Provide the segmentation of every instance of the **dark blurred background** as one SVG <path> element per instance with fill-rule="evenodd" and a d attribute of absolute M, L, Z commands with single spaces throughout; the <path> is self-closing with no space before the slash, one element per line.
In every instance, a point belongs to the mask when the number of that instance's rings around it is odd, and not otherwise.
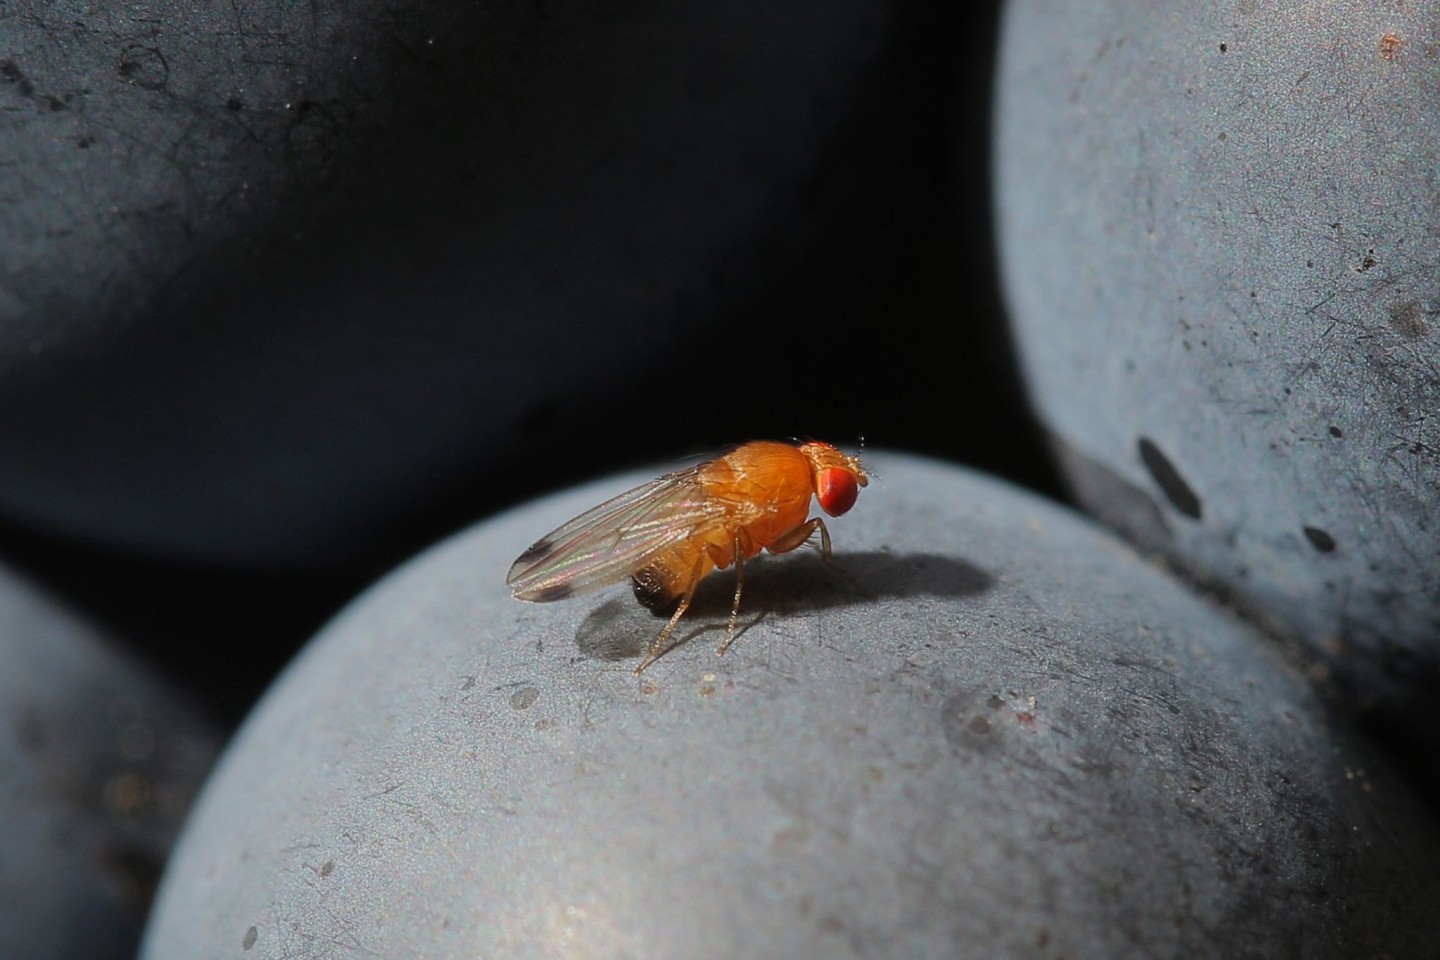
<path fill-rule="evenodd" d="M 0 51 L 1 132 L 27 175 L 6 187 L 9 296 L 24 307 L 0 347 L 0 438 L 14 483 L 0 485 L 0 555 L 115 632 L 229 725 L 237 722 L 295 651 L 356 593 L 435 539 L 541 494 L 615 471 L 763 438 L 803 436 L 930 454 L 990 472 L 1050 496 L 1061 495 L 1015 373 L 996 280 L 988 160 L 998 4 L 915 3 L 852 3 L 832 18 L 824 3 L 747 27 L 773 46 L 757 66 L 735 65 L 758 43 L 746 34 L 728 38 L 671 105 L 609 116 L 606 98 L 647 89 L 645 53 L 682 19 L 641 4 L 593 22 L 563 3 L 512 15 L 359 5 L 302 28 L 325 43 L 282 44 L 288 7 L 259 5 L 229 23 L 212 11 L 213 43 L 182 42 L 179 27 L 132 13 L 128 25 L 8 22 L 9 48 Z M 588 277 L 529 319 L 522 300 L 510 319 L 495 322 L 459 278 L 503 255 L 493 286 L 528 270 L 571 276 L 532 255 L 548 238 L 475 242 L 466 231 L 491 216 L 524 226 L 530 200 L 545 197 L 545 230 L 567 209 L 573 232 L 552 240 L 580 251 L 627 245 L 625 191 L 656 184 L 636 205 L 673 213 L 670 247 L 709 227 L 683 211 L 730 204 L 744 191 L 667 177 L 675 143 L 651 132 L 646 118 L 685 110 L 690 97 L 724 105 L 687 128 L 697 157 L 719 157 L 713 178 L 751 184 L 766 171 L 765 142 L 741 143 L 751 122 L 789 133 L 789 113 L 766 110 L 805 85 L 802 115 L 823 118 L 798 138 L 810 152 L 755 200 L 759 212 L 687 263 L 703 281 L 667 290 L 666 265 L 636 245 L 635 309 L 646 321 L 629 325 L 624 292 L 587 311 Z M 115 177 L 88 198 L 145 187 L 116 157 L 141 165 L 152 120 L 189 112 L 216 125 L 207 147 L 174 140 L 158 169 L 186 185 L 181 201 L 146 206 L 143 223 L 75 248 L 78 221 L 103 217 L 47 181 Z M 64 278 L 95 249 L 131 266 L 140 279 L 91 287 Z M 83 29 L 95 56 L 46 57 L 33 42 L 49 31 Z M 270 62 L 319 76 L 295 96 L 262 95 Z M 814 40 L 832 21 L 843 25 L 804 55 L 829 67 L 791 70 L 788 30 Z M 131 521 L 118 530 L 86 519 L 98 495 Z M 411 363 L 385 338 L 418 328 L 428 342 Z M 327 83 L 349 44 L 373 53 L 370 63 Z M 48 170 L 29 151 L 64 140 L 68 154 Z M 575 187 L 569 185 L 567 122 L 577 125 Z M 486 344 L 489 330 L 504 343 L 533 342 L 514 356 Z M 294 501 L 267 514 L 268 485 Z M 615 164 L 638 168 L 632 179 L 605 180 Z M 598 112 L 607 143 L 579 120 Z M 215 519 L 218 532 L 171 537 Z M 146 263 L 154 242 L 175 256 Z M 105 83 L 121 98 L 100 108 Z"/>

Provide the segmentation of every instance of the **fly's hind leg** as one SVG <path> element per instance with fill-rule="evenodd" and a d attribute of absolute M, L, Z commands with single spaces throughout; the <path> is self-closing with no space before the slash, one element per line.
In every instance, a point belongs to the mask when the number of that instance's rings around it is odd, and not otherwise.
<path fill-rule="evenodd" d="M 674 629 L 689 607 L 706 569 L 704 555 L 695 564 L 680 601 L 667 623 L 651 643 L 644 658 L 634 671 L 634 675 L 639 675 L 652 663 L 670 649 L 671 644 L 667 642 Z"/>
<path fill-rule="evenodd" d="M 634 675 L 639 675 L 652 663 L 669 650 L 670 646 L 668 639 L 681 618 L 687 610 L 693 598 L 694 590 L 693 585 L 682 599 L 667 623 L 651 643 L 648 648 L 644 658 L 634 671 Z"/>
<path fill-rule="evenodd" d="M 723 655 L 734 640 L 744 579 L 744 552 L 738 536 L 734 543 L 733 561 L 736 574 L 736 583 L 731 612 L 724 639 L 717 651 L 717 655 Z"/>

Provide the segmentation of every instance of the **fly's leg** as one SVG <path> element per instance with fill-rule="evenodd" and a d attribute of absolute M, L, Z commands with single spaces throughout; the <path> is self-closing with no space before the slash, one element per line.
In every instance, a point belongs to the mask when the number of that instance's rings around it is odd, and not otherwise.
<path fill-rule="evenodd" d="M 827 528 L 822 518 L 814 517 L 783 534 L 768 546 L 768 550 L 773 554 L 780 554 L 792 551 L 807 542 L 814 534 L 817 529 L 821 532 L 822 556 L 826 564 L 831 564 L 831 543 Z"/>
<path fill-rule="evenodd" d="M 843 567 L 834 561 L 831 556 L 831 543 L 827 527 L 821 518 L 815 517 L 785 533 L 768 548 L 774 555 L 794 550 L 808 541 L 818 528 L 821 536 L 821 548 L 822 558 L 827 565 L 862 592 L 866 592 Z"/>
<path fill-rule="evenodd" d="M 638 675 L 670 648 L 667 640 L 677 624 L 688 608 L 693 597 L 694 590 L 693 586 L 683 597 L 668 622 L 648 647 L 645 657 L 635 669 L 633 674 Z"/>
<path fill-rule="evenodd" d="M 717 651 L 717 655 L 723 655 L 734 640 L 743 585 L 744 575 L 744 554 L 738 536 L 734 544 L 734 556 L 733 560 L 736 574 L 736 582 L 732 608 L 724 639 Z"/>
<path fill-rule="evenodd" d="M 671 648 L 667 640 L 690 605 L 706 568 L 703 556 L 695 565 L 681 600 L 667 623 L 651 643 L 644 658 L 634 671 L 634 675 L 639 675 L 652 663 Z"/>

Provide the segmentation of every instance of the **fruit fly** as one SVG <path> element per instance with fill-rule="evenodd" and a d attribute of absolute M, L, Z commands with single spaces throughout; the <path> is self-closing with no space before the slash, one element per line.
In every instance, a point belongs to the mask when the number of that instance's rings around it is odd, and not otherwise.
<path fill-rule="evenodd" d="M 690 605 L 700 581 L 713 570 L 736 567 L 735 591 L 727 631 L 718 652 L 723 654 L 734 639 L 744 578 L 744 562 L 766 549 L 777 555 L 803 546 L 818 530 L 824 559 L 830 560 L 831 542 L 823 518 L 808 516 L 812 495 L 829 516 L 840 516 L 850 509 L 868 478 L 859 460 L 824 442 L 790 443 L 760 441 L 744 444 L 721 456 L 636 487 L 572 519 L 536 542 L 516 559 L 506 578 L 515 599 L 545 603 L 608 586 L 629 577 L 637 600 L 656 615 L 669 617 L 634 673 L 638 674 L 669 649 L 669 638 Z"/>

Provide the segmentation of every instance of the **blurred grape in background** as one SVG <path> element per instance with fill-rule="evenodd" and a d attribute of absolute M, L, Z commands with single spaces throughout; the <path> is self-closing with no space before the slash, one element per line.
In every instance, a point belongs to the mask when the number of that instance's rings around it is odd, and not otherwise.
<path fill-rule="evenodd" d="M 0 7 L 0 549 L 6 650 L 33 650 L 54 621 L 68 660 L 5 656 L 0 735 L 17 760 L 0 800 L 30 853 L 0 857 L 0 913 L 56 957 L 133 954 L 159 866 L 221 731 L 234 737 L 171 862 L 145 955 L 438 955 L 453 947 L 528 956 L 1386 955 L 1436 939 L 1435 738 L 1423 708 L 1440 685 L 1437 250 L 1436 5 L 1000 2 L 961 7 L 921 0 L 608 6 L 347 0 L 329 7 L 265 1 L 88 9 L 24 2 Z M 746 439 L 822 438 L 854 451 L 862 436 L 881 477 L 835 529 L 837 557 L 862 595 L 796 557 L 747 571 L 748 626 L 724 661 L 712 657 L 706 607 L 729 609 L 722 577 L 702 592 L 696 635 L 636 685 L 623 639 L 655 628 L 622 594 L 537 611 L 505 596 L 502 571 L 534 536 L 639 477 Z M 139 711 L 158 729 L 149 754 L 107 740 Z M 164 805 L 115 805 L 116 782 L 160 790 Z M 82 913 L 93 918 L 86 945 L 48 931 Z M 74 887 L 40 885 L 50 850 Z M 52 913 L 28 908 L 21 892 L 54 891 Z"/>
<path fill-rule="evenodd" d="M 180 672 L 233 722 L 322 619 L 395 562 L 467 521 L 618 466 L 708 452 L 746 439 L 810 436 L 915 449 L 959 459 L 1055 491 L 1020 397 L 1000 320 L 987 189 L 988 127 L 996 10 L 983 6 L 960 15 L 933 3 L 847 3 L 751 4 L 704 12 L 646 4 L 597 15 L 566 4 L 527 8 L 347 4 L 320 12 L 287 3 L 124 8 L 76 21 L 49 7 L 4 15 L 5 170 L 0 341 L 0 515 L 6 552 Z"/>

